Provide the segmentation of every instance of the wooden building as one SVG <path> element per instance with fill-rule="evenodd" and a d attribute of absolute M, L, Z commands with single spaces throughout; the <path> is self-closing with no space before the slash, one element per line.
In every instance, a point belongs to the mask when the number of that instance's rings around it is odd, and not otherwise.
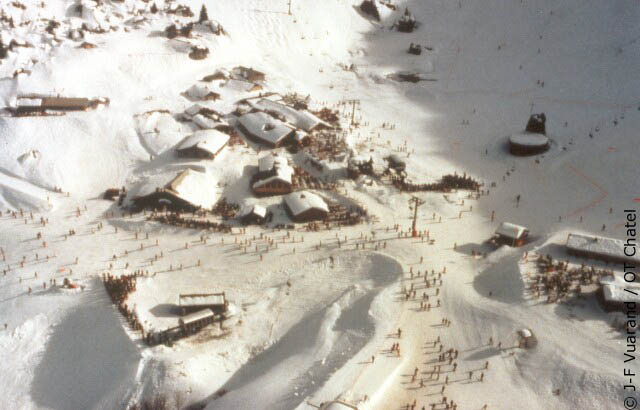
<path fill-rule="evenodd" d="M 546 136 L 546 116 L 543 112 L 538 114 L 532 114 L 530 117 L 526 126 L 526 131 L 530 133 L 538 133 Z"/>
<path fill-rule="evenodd" d="M 248 138 L 258 143 L 264 144 L 272 148 L 279 147 L 295 141 L 295 129 L 263 112 L 254 112 L 242 115 L 238 120 L 238 127 L 244 134 Z"/>
<path fill-rule="evenodd" d="M 43 97 L 41 104 L 42 108 L 46 110 L 69 111 L 84 111 L 90 109 L 90 100 L 87 98 L 79 98 L 57 97 Z"/>
<path fill-rule="evenodd" d="M 213 129 L 207 130 L 200 130 L 185 138 L 178 146 L 176 150 L 177 156 L 183 158 L 207 159 L 212 160 L 216 158 L 228 144 L 230 138 L 228 134 Z"/>
<path fill-rule="evenodd" d="M 219 293 L 187 294 L 180 294 L 178 298 L 178 305 L 181 315 L 186 315 L 190 313 L 197 312 L 207 309 L 211 310 L 216 315 L 220 315 L 224 316 L 226 314 L 228 307 L 228 299 L 227 301 L 224 291 Z"/>
<path fill-rule="evenodd" d="M 496 230 L 493 240 L 498 244 L 505 244 L 514 247 L 518 247 L 524 245 L 529 233 L 529 231 L 526 227 L 507 222 L 503 222 Z"/>
<path fill-rule="evenodd" d="M 186 336 L 197 332 L 208 325 L 214 323 L 216 315 L 212 309 L 207 308 L 191 313 L 179 318 L 178 321 L 180 327 Z"/>
<path fill-rule="evenodd" d="M 192 170 L 193 169 L 185 169 L 163 187 L 154 187 L 153 182 L 145 184 L 137 189 L 133 194 L 132 204 L 134 209 L 139 210 L 146 208 L 151 209 L 167 209 L 182 212 L 192 212 L 201 209 L 211 209 L 217 201 L 218 197 L 216 180 L 209 174 Z"/>
<path fill-rule="evenodd" d="M 252 68 L 242 66 L 238 66 L 233 68 L 231 72 L 231 77 L 238 79 L 243 79 L 250 82 L 263 82 L 265 79 L 265 74 Z"/>
<path fill-rule="evenodd" d="M 264 224 L 267 219 L 267 210 L 264 206 L 258 205 L 249 205 L 242 208 L 239 213 L 237 217 L 240 222 L 244 225 L 260 225 Z"/>
<path fill-rule="evenodd" d="M 329 213 L 329 208 L 325 201 L 319 196 L 308 191 L 301 191 L 288 194 L 284 198 L 285 209 L 290 219 L 295 222 L 306 222 L 326 219 Z"/>
<path fill-rule="evenodd" d="M 293 181 L 294 169 L 288 163 L 287 158 L 269 153 L 259 159 L 258 173 L 256 173 L 252 179 L 252 187 L 253 191 L 256 196 L 262 196 L 283 195 L 293 192 Z"/>
<path fill-rule="evenodd" d="M 324 121 L 308 111 L 303 109 L 297 109 L 277 101 L 267 98 L 260 98 L 255 101 L 247 99 L 247 103 L 257 110 L 262 111 L 280 119 L 294 128 L 309 132 L 320 129 L 328 129 L 332 128 L 331 124 Z"/>

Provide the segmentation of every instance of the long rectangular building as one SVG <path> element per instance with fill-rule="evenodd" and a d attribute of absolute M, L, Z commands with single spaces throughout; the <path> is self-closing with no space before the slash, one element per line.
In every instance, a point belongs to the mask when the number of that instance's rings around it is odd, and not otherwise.
<path fill-rule="evenodd" d="M 601 260 L 606 262 L 621 263 L 627 262 L 628 263 L 640 264 L 640 255 L 632 255 L 630 256 L 625 254 L 625 242 L 618 239 L 596 236 L 591 236 L 580 234 L 570 233 L 568 236 L 566 246 L 568 253 L 577 256 Z"/>

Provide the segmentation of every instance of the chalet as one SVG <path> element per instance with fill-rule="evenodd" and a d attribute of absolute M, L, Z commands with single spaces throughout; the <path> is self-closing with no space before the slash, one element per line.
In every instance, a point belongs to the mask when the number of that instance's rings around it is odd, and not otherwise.
<path fill-rule="evenodd" d="M 189 313 L 198 312 L 208 308 L 215 314 L 224 316 L 228 309 L 228 301 L 224 292 L 219 293 L 187 294 L 180 294 L 178 298 L 178 305 L 181 315 L 185 315 Z"/>
<path fill-rule="evenodd" d="M 252 187 L 255 194 L 259 196 L 281 195 L 291 193 L 293 189 L 293 183 L 292 178 L 294 174 L 294 169 L 288 163 L 287 159 L 281 156 L 270 153 L 259 159 L 259 169 L 257 174 L 252 179 Z"/>
<path fill-rule="evenodd" d="M 217 80 L 224 80 L 228 79 L 228 73 L 222 70 L 218 70 L 214 73 L 203 77 L 201 81 L 207 82 L 211 82 Z"/>
<path fill-rule="evenodd" d="M 142 185 L 133 198 L 133 208 L 138 209 L 148 208 L 155 209 L 161 209 L 165 208 L 177 211 L 195 211 L 199 209 L 210 209 L 214 206 L 218 199 L 216 180 L 209 174 L 192 170 L 193 169 L 186 169 L 180 173 L 176 177 L 163 187 L 157 187 L 153 188 L 152 184 Z"/>
<path fill-rule="evenodd" d="M 250 139 L 256 142 L 261 143 L 273 148 L 281 146 L 294 140 L 295 133 L 295 129 L 276 119 L 263 112 L 256 112 L 242 115 L 238 120 L 238 126 L 243 133 Z"/>
<path fill-rule="evenodd" d="M 514 224 L 513 223 L 503 222 L 498 228 L 495 232 L 493 240 L 498 244 L 506 244 L 513 247 L 518 247 L 523 245 L 530 231 L 525 227 Z"/>
<path fill-rule="evenodd" d="M 251 82 L 261 82 L 265 80 L 265 74 L 254 69 L 242 66 L 238 66 L 233 68 L 231 72 L 231 76 L 236 79 L 242 79 Z"/>
<path fill-rule="evenodd" d="M 568 253 L 575 256 L 600 260 L 610 263 L 632 263 L 635 265 L 640 264 L 640 256 L 635 255 L 631 256 L 625 255 L 625 242 L 621 240 L 610 238 L 570 233 L 567 239 L 566 248 Z"/>
<path fill-rule="evenodd" d="M 207 308 L 207 309 L 200 310 L 186 315 L 178 319 L 179 326 L 182 330 L 185 335 L 193 334 L 199 331 L 206 326 L 213 323 L 215 320 L 215 314 L 213 310 Z"/>
<path fill-rule="evenodd" d="M 208 159 L 212 160 L 220 154 L 220 153 L 229 142 L 229 135 L 216 130 L 200 130 L 195 132 L 190 136 L 186 137 L 179 145 L 176 150 L 177 157 L 188 158 Z"/>
<path fill-rule="evenodd" d="M 227 81 L 220 85 L 220 87 L 237 91 L 242 92 L 254 92 L 262 90 L 263 86 L 259 84 L 244 80 L 240 79 L 232 79 L 227 79 Z"/>
<path fill-rule="evenodd" d="M 237 218 L 242 224 L 247 225 L 262 225 L 266 221 L 267 217 L 267 210 L 264 206 L 258 205 L 249 205 L 242 208 L 239 213 Z"/>
<path fill-rule="evenodd" d="M 284 199 L 285 208 L 291 220 L 295 222 L 305 222 L 324 219 L 328 216 L 329 210 L 328 206 L 322 198 L 315 194 L 308 191 L 301 191 L 291 193 L 285 196 Z"/>
<path fill-rule="evenodd" d="M 185 91 L 185 95 L 191 98 L 191 99 L 209 101 L 214 101 L 220 99 L 220 94 L 211 90 L 205 85 L 194 85 Z"/>
<path fill-rule="evenodd" d="M 265 112 L 281 119 L 295 128 L 304 130 L 306 132 L 310 132 L 317 129 L 326 128 L 333 128 L 330 124 L 322 120 L 306 110 L 297 110 L 289 106 L 273 100 L 265 98 L 262 98 L 254 102 L 249 100 L 248 103 L 255 109 Z"/>

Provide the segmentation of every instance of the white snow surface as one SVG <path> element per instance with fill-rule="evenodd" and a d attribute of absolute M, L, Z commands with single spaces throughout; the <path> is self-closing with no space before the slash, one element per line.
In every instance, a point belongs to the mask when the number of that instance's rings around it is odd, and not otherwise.
<path fill-rule="evenodd" d="M 484 383 L 450 383 L 445 394 L 462 408 L 519 409 L 609 409 L 621 407 L 624 340 L 610 325 L 611 317 L 588 295 L 571 304 L 546 304 L 526 291 L 525 280 L 533 268 L 522 257 L 528 251 L 568 258 L 563 249 L 569 230 L 598 234 L 605 223 L 607 237 L 626 238 L 623 209 L 636 206 L 640 183 L 637 174 L 640 78 L 639 8 L 635 2 L 596 0 L 513 2 L 398 1 L 398 12 L 381 6 L 382 23 L 368 21 L 356 10 L 360 0 L 293 1 L 290 16 L 285 2 L 266 0 L 206 1 L 209 16 L 222 24 L 228 36 L 197 32 L 191 41 L 211 48 L 209 59 L 188 59 L 189 42 L 165 39 L 162 34 L 167 24 L 191 20 L 174 14 L 148 12 L 152 2 L 88 2 L 79 13 L 75 2 L 20 1 L 26 9 L 4 2 L 0 5 L 16 26 L 0 23 L 2 42 L 34 45 L 14 48 L 0 64 L 2 106 L 15 106 L 16 96 L 31 93 L 111 99 L 109 107 L 48 117 L 0 117 L 0 246 L 4 252 L 0 285 L 0 408 L 41 409 L 124 409 L 136 401 L 164 392 L 186 404 L 202 403 L 210 409 L 309 409 L 309 405 L 340 398 L 364 409 L 394 409 L 417 398 L 419 408 L 439 393 L 440 385 L 417 391 L 406 375 L 438 356 L 424 349 L 439 336 L 445 346 L 460 350 L 459 371 L 479 369 L 490 360 Z M 225 154 L 224 161 L 180 163 L 167 152 L 198 126 L 212 127 L 203 117 L 191 124 L 176 120 L 194 102 L 180 95 L 209 73 L 246 65 L 266 73 L 268 89 L 311 96 L 313 108 L 338 108 L 351 146 L 378 164 L 392 152 L 403 158 L 412 179 L 428 183 L 456 170 L 483 180 L 491 193 L 476 200 L 433 193 L 416 194 L 426 201 L 418 213 L 418 228 L 428 230 L 435 243 L 400 238 L 391 227 L 410 228 L 409 197 L 380 182 L 348 182 L 339 188 L 379 218 L 370 224 L 319 232 L 277 231 L 248 226 L 245 234 L 222 235 L 148 223 L 144 215 L 124 216 L 114 203 L 99 199 L 105 188 L 127 186 L 130 198 L 140 186 L 163 186 L 186 166 L 208 173 L 219 183 L 216 193 L 239 203 L 251 202 L 247 171 L 258 161 L 254 149 L 239 146 Z M 178 294 L 225 291 L 238 310 L 222 330 L 215 326 L 171 346 L 146 347 L 114 308 L 98 277 L 107 270 L 119 275 L 137 270 L 150 271 L 127 301 L 147 327 L 161 329 L 178 324 L 173 309 Z M 522 130 L 531 112 L 545 112 L 554 144 L 542 157 L 512 157 L 504 148 L 506 137 Z M 409 285 L 409 269 L 440 272 L 445 265 L 440 308 L 420 313 L 416 301 L 402 302 L 401 287 Z M 502 247 L 481 260 L 470 257 L 494 232 L 500 219 L 527 225 L 536 241 L 520 249 Z M 201 104 L 229 114 L 238 100 L 266 91 L 246 91 L 250 84 L 233 80 L 207 83 L 222 99 Z M 412 35 L 389 30 L 407 5 L 420 24 Z M 516 330 L 529 327 L 540 341 L 535 350 L 514 349 Z M 98 47 L 84 50 L 66 34 L 84 24 L 105 34 L 85 32 L 85 39 Z M 385 77 L 398 72 L 428 73 L 429 81 L 401 84 Z M 401 358 L 385 353 L 396 339 L 386 337 L 402 326 Z M 86 288 L 71 293 L 50 285 L 69 277 Z M 361 236 L 373 233 L 388 245 L 376 254 Z M 409 42 L 431 46 L 418 57 L 406 53 Z M 283 219 L 278 197 L 260 203 Z M 344 102 L 358 100 L 353 118 L 361 126 L 349 132 L 352 105 Z M 51 18 L 62 24 L 50 34 L 44 30 Z M 491 337 L 509 348 L 500 350 L 486 342 Z M 202 2 L 186 0 L 196 16 Z M 273 239 L 279 248 L 268 247 L 261 234 Z M 453 322 L 449 329 L 439 326 L 444 316 Z M 5 210 L 25 211 L 14 218 Z"/>

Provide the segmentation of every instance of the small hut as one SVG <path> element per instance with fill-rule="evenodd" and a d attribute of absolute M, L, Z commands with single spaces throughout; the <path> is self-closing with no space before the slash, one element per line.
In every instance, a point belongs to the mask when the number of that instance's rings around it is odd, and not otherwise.
<path fill-rule="evenodd" d="M 410 45 L 408 51 L 409 54 L 417 55 L 421 55 L 422 51 L 422 46 L 418 44 L 410 43 Z"/>
<path fill-rule="evenodd" d="M 546 116 L 543 112 L 538 114 L 532 114 L 529 119 L 526 127 L 526 131 L 532 133 L 537 133 L 541 134 L 546 135 Z"/>
<path fill-rule="evenodd" d="M 415 17 L 411 14 L 407 6 L 403 15 L 396 23 L 397 30 L 400 32 L 409 33 L 413 32 L 417 24 Z"/>
<path fill-rule="evenodd" d="M 267 218 L 267 210 L 264 206 L 258 205 L 250 205 L 242 208 L 238 215 L 238 220 L 244 225 L 263 225 Z"/>
<path fill-rule="evenodd" d="M 518 340 L 518 344 L 520 348 L 525 348 L 529 349 L 537 346 L 537 340 L 530 328 L 524 328 L 517 331 Z"/>
<path fill-rule="evenodd" d="M 529 231 L 526 227 L 507 222 L 503 222 L 498 228 L 495 232 L 493 240 L 498 244 L 505 244 L 514 247 L 523 246 L 529 233 Z"/>

